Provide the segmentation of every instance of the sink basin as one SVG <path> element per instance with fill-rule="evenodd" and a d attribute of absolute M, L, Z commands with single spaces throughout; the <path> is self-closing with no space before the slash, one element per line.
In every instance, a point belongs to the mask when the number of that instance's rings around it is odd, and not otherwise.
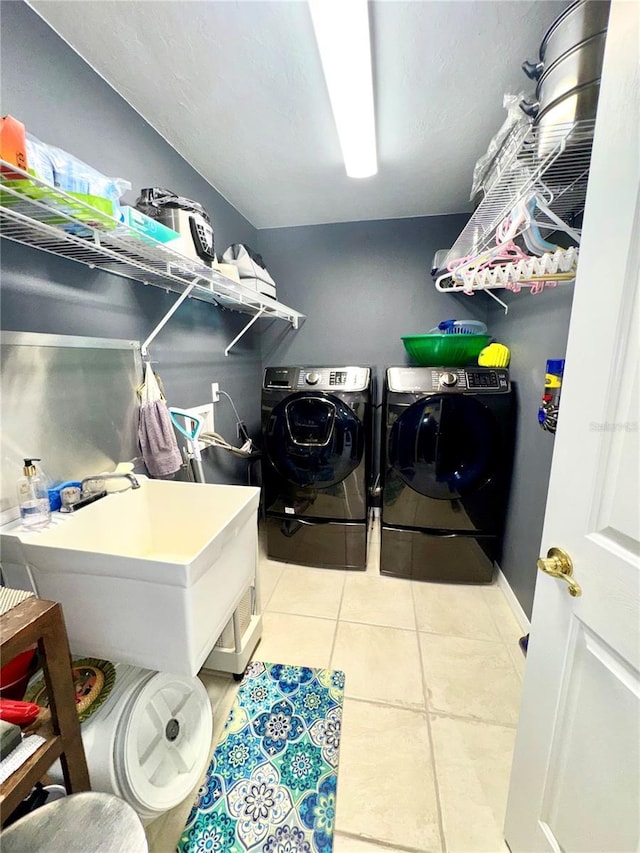
<path fill-rule="evenodd" d="M 52 525 L 39 531 L 25 531 L 17 521 L 0 529 L 3 568 L 6 585 L 34 590 L 39 597 L 61 602 L 72 652 L 178 674 L 196 675 L 255 576 L 257 553 L 257 512 L 260 490 L 256 487 L 175 482 L 140 478 L 140 489 L 114 493 L 67 516 L 54 512 Z"/>

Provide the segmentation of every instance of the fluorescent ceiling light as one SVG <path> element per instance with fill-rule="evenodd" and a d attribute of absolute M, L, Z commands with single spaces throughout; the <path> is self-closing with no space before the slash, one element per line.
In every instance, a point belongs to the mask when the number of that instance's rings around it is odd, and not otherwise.
<path fill-rule="evenodd" d="M 369 25 L 367 0 L 309 0 L 311 15 L 344 159 L 347 175 L 351 177 L 369 177 L 377 172 L 374 108 Z"/>

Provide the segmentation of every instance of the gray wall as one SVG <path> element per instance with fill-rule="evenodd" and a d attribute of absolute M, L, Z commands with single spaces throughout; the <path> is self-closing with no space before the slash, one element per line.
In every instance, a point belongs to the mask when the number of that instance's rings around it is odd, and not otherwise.
<path fill-rule="evenodd" d="M 275 327 L 263 335 L 263 357 L 266 364 L 361 364 L 374 366 L 380 379 L 386 366 L 409 363 L 401 339 L 402 335 L 428 332 L 442 320 L 462 316 L 485 319 L 488 299 L 483 295 L 471 297 L 441 294 L 436 291 L 429 271 L 435 250 L 449 247 L 467 221 L 467 214 L 445 216 L 359 222 L 258 230 L 258 245 L 267 266 L 278 285 L 278 298 L 307 314 L 307 319 L 296 335 L 281 335 Z"/>
<path fill-rule="evenodd" d="M 518 418 L 514 469 L 501 568 L 526 614 L 530 618 L 537 575 L 536 563 L 539 553 L 554 440 L 553 435 L 540 429 L 536 419 L 543 392 L 547 358 L 564 358 L 573 296 L 573 285 L 566 285 L 533 296 L 523 291 L 517 296 L 502 290 L 499 295 L 510 307 L 506 316 L 499 306 L 489 308 L 488 326 L 494 337 L 511 348 L 510 372 L 517 389 Z"/>
<path fill-rule="evenodd" d="M 134 189 L 124 200 L 133 204 L 140 187 L 165 186 L 203 203 L 212 218 L 217 252 L 233 242 L 255 243 L 256 230 L 184 161 L 119 95 L 115 92 L 23 2 L 1 2 L 2 36 L 0 47 L 2 66 L 1 111 L 19 118 L 33 135 L 67 150 L 108 175 L 129 179 Z M 2 240 L 2 329 L 145 340 L 178 296 L 10 243 Z M 185 407 L 210 401 L 210 382 L 217 381 L 231 396 L 253 435 L 259 430 L 259 393 L 261 377 L 260 331 L 254 326 L 226 359 L 223 350 L 250 318 L 243 315 L 190 299 L 177 312 L 150 348 L 172 405 Z M 219 450 L 207 450 L 207 476 L 212 482 L 245 481 L 247 464 Z M 236 441 L 235 418 L 224 396 L 216 408 L 216 427 L 231 441 Z M 210 141 L 211 151 L 215 157 L 215 140 Z"/>

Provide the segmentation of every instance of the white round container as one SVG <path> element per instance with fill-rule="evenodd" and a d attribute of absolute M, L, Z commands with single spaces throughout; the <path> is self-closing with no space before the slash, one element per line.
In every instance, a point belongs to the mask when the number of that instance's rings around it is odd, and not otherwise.
<path fill-rule="evenodd" d="M 130 804 L 144 821 L 149 821 L 183 801 L 197 784 L 206 766 L 210 752 L 213 722 L 211 705 L 205 688 L 198 678 L 157 672 L 115 663 L 116 681 L 108 700 L 81 727 L 92 790 L 116 794 Z M 56 763 L 49 774 L 62 777 L 60 764 Z"/>

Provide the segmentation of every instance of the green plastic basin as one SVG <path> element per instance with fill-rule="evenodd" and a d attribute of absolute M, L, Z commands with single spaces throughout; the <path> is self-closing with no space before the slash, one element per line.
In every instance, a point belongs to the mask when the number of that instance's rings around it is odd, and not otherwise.
<path fill-rule="evenodd" d="M 402 336 L 402 341 L 409 356 L 414 363 L 423 366 L 462 366 L 476 360 L 480 352 L 491 341 L 491 336 L 482 334 L 423 334 Z"/>

